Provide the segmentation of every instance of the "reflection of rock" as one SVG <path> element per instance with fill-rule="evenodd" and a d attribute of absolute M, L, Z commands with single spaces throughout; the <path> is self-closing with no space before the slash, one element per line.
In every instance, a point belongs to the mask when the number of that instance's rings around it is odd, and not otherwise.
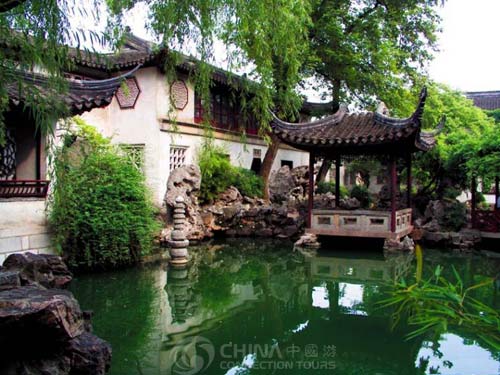
<path fill-rule="evenodd" d="M 169 298 L 169 302 L 172 312 L 172 321 L 175 323 L 182 323 L 186 320 L 188 316 L 192 315 L 193 311 L 188 311 L 188 306 L 192 296 L 192 286 L 189 279 L 189 269 L 186 265 L 185 267 L 170 268 L 167 272 L 167 281 L 166 290 Z"/>

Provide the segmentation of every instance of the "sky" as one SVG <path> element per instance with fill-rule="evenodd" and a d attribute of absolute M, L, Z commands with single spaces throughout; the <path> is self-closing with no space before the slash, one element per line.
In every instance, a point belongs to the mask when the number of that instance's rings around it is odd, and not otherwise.
<path fill-rule="evenodd" d="M 441 25 L 443 30 L 439 38 L 440 52 L 435 55 L 435 59 L 429 64 L 429 75 L 436 81 L 447 84 L 453 88 L 463 91 L 477 91 L 500 90 L 500 0 L 448 0 L 445 5 L 440 11 L 443 20 Z"/>
<path fill-rule="evenodd" d="M 441 28 L 442 32 L 438 37 L 439 52 L 435 53 L 435 59 L 429 63 L 428 72 L 431 78 L 461 91 L 477 91 L 500 90 L 500 0 L 447 0 L 444 6 L 439 8 L 439 12 L 442 18 Z M 146 7 L 140 7 L 134 10 L 133 21 L 130 25 L 133 33 L 145 39 L 151 39 L 144 27 L 144 20 L 147 15 Z M 224 67 L 224 62 L 219 63 Z"/>

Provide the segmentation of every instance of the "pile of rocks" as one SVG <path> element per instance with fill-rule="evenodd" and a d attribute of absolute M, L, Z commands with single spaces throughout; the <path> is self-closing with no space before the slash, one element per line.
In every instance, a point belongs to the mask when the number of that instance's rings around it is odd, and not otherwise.
<path fill-rule="evenodd" d="M 438 200 L 435 201 L 430 201 L 425 210 L 424 217 L 414 220 L 414 233 L 412 236 L 416 239 L 420 239 L 429 246 L 450 248 L 465 251 L 471 250 L 477 247 L 481 240 L 479 231 L 468 228 L 463 228 L 458 232 L 448 230 L 441 225 L 443 218 L 453 202 Z"/>
<path fill-rule="evenodd" d="M 297 209 L 284 206 L 274 206 L 267 203 L 261 199 L 255 199 L 247 197 L 242 197 L 238 190 L 231 186 L 227 191 L 221 194 L 218 199 L 213 205 L 205 207 L 201 213 L 205 227 L 209 229 L 212 233 L 216 232 L 224 234 L 229 237 L 241 236 L 246 237 L 250 236 L 265 237 L 290 238 L 298 236 L 302 230 L 304 225 L 304 215 Z"/>
<path fill-rule="evenodd" d="M 90 313 L 81 311 L 79 304 L 69 291 L 62 289 L 68 285 L 73 277 L 59 256 L 26 253 L 9 255 L 0 269 L 0 346 L 2 350 L 2 361 L 0 361 L 0 374 L 49 374 L 53 375 L 76 374 L 105 374 L 109 368 L 111 359 L 111 348 L 109 344 L 91 333 Z"/>

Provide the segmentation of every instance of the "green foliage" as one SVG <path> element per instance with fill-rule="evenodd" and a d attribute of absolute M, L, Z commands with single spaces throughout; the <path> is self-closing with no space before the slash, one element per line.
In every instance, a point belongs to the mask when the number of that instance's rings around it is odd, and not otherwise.
<path fill-rule="evenodd" d="M 350 162 L 346 165 L 346 171 L 349 173 L 354 173 L 359 174 L 365 186 L 369 187 L 370 181 L 371 176 L 376 176 L 382 172 L 382 167 L 380 161 L 372 158 L 363 156 L 359 156 L 354 160 Z"/>
<path fill-rule="evenodd" d="M 203 145 L 198 153 L 198 162 L 201 172 L 201 184 L 199 197 L 201 202 L 212 202 L 219 194 L 223 192 L 231 185 L 236 187 L 242 195 L 254 197 L 253 196 L 261 197 L 263 190 L 263 183 L 262 178 L 258 176 L 252 171 L 242 168 L 234 167 L 230 162 L 228 154 L 224 148 L 213 144 L 212 140 L 208 139 Z"/>
<path fill-rule="evenodd" d="M 227 48 L 227 56 L 228 70 L 236 70 L 252 64 L 253 68 L 248 74 L 250 78 L 259 83 L 259 90 L 252 90 L 252 85 L 241 85 L 240 89 L 251 92 L 243 110 L 254 115 L 262 127 L 261 131 L 269 130 L 270 115 L 267 109 L 278 107 L 282 114 L 294 115 L 301 104 L 295 89 L 301 77 L 300 71 L 308 54 L 308 28 L 310 21 L 310 8 L 309 1 L 301 1 L 287 2 L 274 0 L 265 2 L 259 0 L 239 1 L 215 0 L 198 0 L 181 2 L 174 0 L 148 3 L 150 16 L 147 23 L 150 28 L 161 40 L 161 46 L 184 52 L 191 52 L 182 49 L 187 45 L 196 45 L 196 57 L 201 60 L 193 77 L 197 90 L 203 98 L 207 99 L 211 76 L 214 69 L 210 64 L 215 64 L 215 41 L 222 41 Z M 111 23 L 115 31 L 121 29 L 125 11 L 135 6 L 138 1 L 130 0 L 106 0 L 114 16 Z"/>
<path fill-rule="evenodd" d="M 487 115 L 495 120 L 495 123 L 500 123 L 500 109 L 496 109 L 492 110 L 485 110 L 485 112 Z"/>
<path fill-rule="evenodd" d="M 439 224 L 444 228 L 448 230 L 454 231 L 458 231 L 465 225 L 467 220 L 466 215 L 466 205 L 456 200 L 446 205 L 446 209 L 443 216 L 439 221 Z"/>
<path fill-rule="evenodd" d="M 323 194 L 330 193 L 335 194 L 335 183 L 330 181 L 322 181 L 317 184 L 316 194 Z M 340 189 L 340 198 L 345 198 L 349 196 L 349 192 L 347 188 L 341 184 Z"/>
<path fill-rule="evenodd" d="M 401 318 L 405 318 L 410 325 L 417 328 L 406 337 L 410 339 L 428 333 L 433 333 L 437 337 L 442 333 L 448 331 L 449 326 L 457 327 L 473 336 L 477 337 L 495 350 L 500 350 L 500 316 L 499 312 L 476 299 L 472 296 L 473 291 L 488 287 L 492 287 L 493 279 L 489 279 L 478 284 L 466 287 L 454 267 L 453 272 L 455 280 L 451 281 L 442 276 L 442 268 L 438 266 L 432 278 L 409 285 L 403 280 L 396 285 L 391 297 L 380 304 L 384 307 L 393 306 L 395 310 L 393 317 L 394 325 L 398 324 Z"/>
<path fill-rule="evenodd" d="M 235 172 L 234 180 L 232 181 L 232 185 L 236 187 L 240 192 L 243 196 L 254 197 L 262 197 L 263 191 L 263 181 L 261 177 L 257 175 L 251 170 L 239 167 L 234 168 Z"/>
<path fill-rule="evenodd" d="M 32 0 L 30 1 L 11 1 L 3 2 L 0 11 L 0 42 L 2 46 L 0 53 L 0 147 L 4 142 L 4 111 L 8 110 L 9 101 L 6 83 L 14 84 L 25 99 L 23 104 L 24 108 L 30 112 L 43 132 L 51 130 L 55 120 L 68 116 L 67 109 L 63 99 L 67 91 L 67 86 L 63 76 L 63 71 L 68 71 L 71 66 L 71 61 L 68 47 L 64 44 L 71 43 L 85 50 L 81 43 L 84 39 L 88 42 L 87 37 L 94 42 L 102 41 L 101 37 L 91 31 L 71 28 L 69 20 L 72 16 L 99 18 L 97 13 L 90 12 L 78 2 L 67 0 L 60 1 L 54 0 Z M 47 84 L 43 90 L 22 78 L 22 72 L 32 71 L 34 67 L 42 68 L 47 78 Z"/>
<path fill-rule="evenodd" d="M 54 162 L 54 180 L 53 196 L 50 203 L 49 221 L 53 230 L 55 244 L 70 266 L 80 268 L 106 268 L 134 263 L 143 255 L 149 253 L 152 249 L 154 236 L 159 227 L 154 218 L 154 209 L 148 197 L 149 193 L 145 185 L 143 175 L 116 149 L 92 127 L 83 123 L 81 119 L 75 119 L 75 131 L 68 130 L 62 146 L 55 151 Z"/>
<path fill-rule="evenodd" d="M 355 198 L 359 201 L 362 208 L 368 208 L 372 200 L 371 201 L 371 196 L 369 191 L 367 187 L 360 185 L 355 185 L 351 190 L 350 194 L 351 198 Z"/>
<path fill-rule="evenodd" d="M 437 146 L 429 152 L 415 154 L 414 169 L 414 177 L 421 190 L 421 194 L 428 196 L 435 193 L 435 199 L 442 199 L 447 188 L 452 187 L 459 190 L 470 189 L 470 177 L 473 172 L 480 176 L 485 175 L 489 171 L 499 170 L 498 165 L 494 165 L 494 156 L 491 164 L 481 158 L 479 152 L 480 144 L 489 143 L 493 148 L 498 139 L 495 142 L 494 123 L 481 109 L 477 107 L 459 91 L 453 90 L 446 86 L 432 82 L 428 82 L 428 95 L 423 116 L 423 127 L 428 130 L 436 128 L 444 115 L 446 119 L 442 132 L 437 136 Z M 391 103 L 390 108 L 395 108 L 403 116 L 409 116 L 414 110 L 416 103 L 406 100 L 411 97 L 416 98 L 418 87 L 413 92 L 407 91 L 405 95 Z"/>
<path fill-rule="evenodd" d="M 436 0 L 390 1 L 312 0 L 311 48 L 313 52 L 312 70 L 316 73 L 335 102 L 344 101 L 348 99 L 360 101 L 364 104 L 373 103 L 373 99 L 377 97 L 387 102 L 401 95 L 409 81 L 414 84 L 418 81 L 426 62 L 430 60 L 435 44 L 440 20 L 435 7 L 441 2 Z"/>

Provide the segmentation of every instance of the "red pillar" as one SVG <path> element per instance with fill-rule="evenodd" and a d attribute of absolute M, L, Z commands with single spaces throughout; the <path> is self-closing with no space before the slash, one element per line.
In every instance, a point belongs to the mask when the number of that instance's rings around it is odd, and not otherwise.
<path fill-rule="evenodd" d="M 411 202 L 412 181 L 412 156 L 410 152 L 407 157 L 407 207 L 410 208 L 412 207 Z"/>
<path fill-rule="evenodd" d="M 336 156 L 335 161 L 335 208 L 338 209 L 340 204 L 340 156 Z"/>
<path fill-rule="evenodd" d="M 396 160 L 394 155 L 391 155 L 390 165 L 391 185 L 390 184 L 391 188 L 390 190 L 391 194 L 391 232 L 395 233 L 396 229 L 396 185 L 397 181 L 396 168 Z"/>
<path fill-rule="evenodd" d="M 314 162 L 315 156 L 313 152 L 310 152 L 309 157 L 309 175 L 308 196 L 308 207 L 307 224 L 307 228 L 311 229 L 312 223 L 312 217 L 313 203 L 314 181 Z"/>

